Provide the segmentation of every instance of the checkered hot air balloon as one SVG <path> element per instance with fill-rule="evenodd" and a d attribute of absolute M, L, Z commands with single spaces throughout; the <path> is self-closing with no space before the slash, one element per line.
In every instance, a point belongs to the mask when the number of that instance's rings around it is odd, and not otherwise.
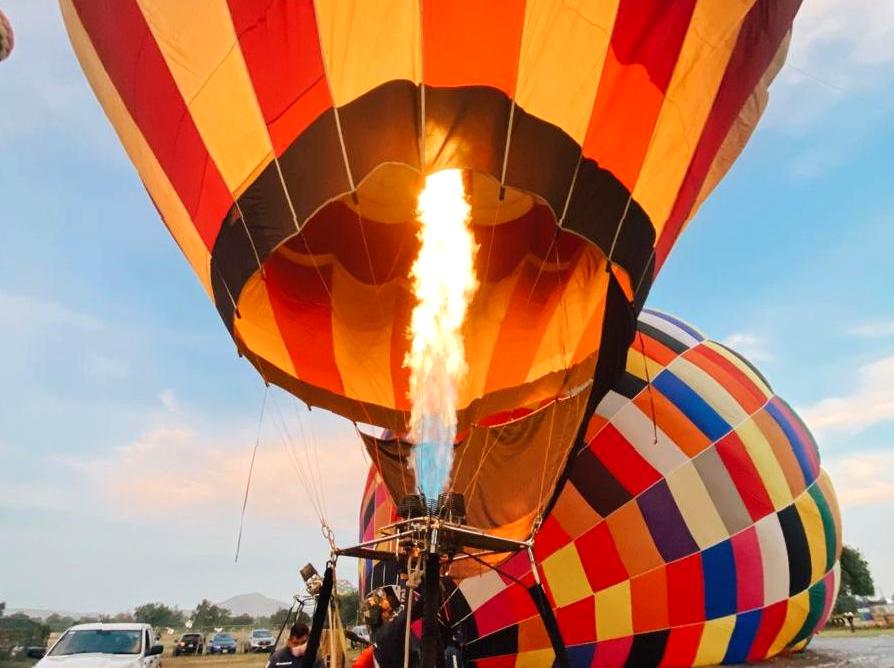
<path fill-rule="evenodd" d="M 671 316 L 644 309 L 623 375 L 587 419 L 586 434 L 573 452 L 534 544 L 537 564 L 573 666 L 685 666 L 756 661 L 804 644 L 827 620 L 839 585 L 840 519 L 834 489 L 820 465 L 816 444 L 802 421 L 753 366 L 738 354 Z M 533 585 L 527 555 L 519 554 L 494 569 L 454 578 L 459 590 L 448 598 L 449 615 L 466 640 L 466 656 L 480 668 L 551 665 L 554 652 L 526 587 Z M 394 505 L 386 485 L 375 466 L 370 472 L 361 508 L 361 539 L 366 540 L 394 518 Z M 388 562 L 361 562 L 361 584 L 366 590 L 396 581 L 397 573 Z M 537 479 L 510 465 L 502 474 L 518 488 L 537 484 Z M 467 504 L 480 492 L 469 487 Z"/>
<path fill-rule="evenodd" d="M 265 377 L 310 403 L 355 420 L 405 431 L 409 414 L 406 330 L 415 300 L 406 277 L 418 249 L 415 209 L 422 176 L 450 168 L 464 170 L 476 243 L 478 289 L 462 330 L 468 371 L 458 399 L 460 431 L 494 413 L 538 405 L 580 392 L 605 391 L 622 367 L 635 317 L 681 230 L 739 154 L 764 109 L 769 84 L 782 63 L 799 0 L 588 0 L 580 3 L 551 0 L 214 0 L 189 2 L 137 0 L 59 0 L 77 58 L 165 223 L 209 295 L 239 350 Z M 555 443 L 562 462 L 572 442 Z"/>

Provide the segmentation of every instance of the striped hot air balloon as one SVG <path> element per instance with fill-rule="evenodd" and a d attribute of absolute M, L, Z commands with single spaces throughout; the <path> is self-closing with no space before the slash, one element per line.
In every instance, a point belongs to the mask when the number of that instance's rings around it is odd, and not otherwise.
<path fill-rule="evenodd" d="M 756 661 L 804 644 L 827 620 L 839 585 L 840 519 L 834 489 L 820 463 L 816 444 L 802 421 L 753 366 L 739 355 L 671 316 L 645 309 L 639 319 L 637 336 L 628 352 L 625 373 L 588 418 L 585 439 L 568 464 L 534 544 L 537 565 L 573 666 L 683 666 Z M 454 578 L 459 590 L 448 598 L 449 615 L 466 641 L 466 656 L 480 668 L 551 665 L 553 653 L 542 622 L 526 589 L 533 584 L 527 555 L 516 555 L 493 570 Z M 361 539 L 367 540 L 393 519 L 394 505 L 387 487 L 375 466 L 370 472 L 360 514 Z M 361 562 L 361 583 L 365 590 L 397 581 L 395 569 L 386 562 Z M 503 472 L 517 489 L 537 483 L 516 467 Z M 465 492 L 473 504 L 479 491 L 471 486 Z"/>
<path fill-rule="evenodd" d="M 414 300 L 406 278 L 417 250 L 415 204 L 423 175 L 449 168 L 464 169 L 478 251 L 476 273 L 480 284 L 462 330 L 469 371 L 458 398 L 460 431 L 489 414 L 537 405 L 582 391 L 604 392 L 621 368 L 633 334 L 633 320 L 683 227 L 742 150 L 764 107 L 769 83 L 782 64 L 798 0 L 424 0 L 207 0 L 184 2 L 149 0 L 60 0 L 65 22 L 80 63 L 165 223 L 208 293 L 240 351 L 264 376 L 308 402 L 356 420 L 405 431 L 408 417 L 407 327 Z"/>

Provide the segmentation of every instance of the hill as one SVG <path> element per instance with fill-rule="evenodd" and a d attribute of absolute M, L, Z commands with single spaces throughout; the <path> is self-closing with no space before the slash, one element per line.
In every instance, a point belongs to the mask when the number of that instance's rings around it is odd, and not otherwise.
<path fill-rule="evenodd" d="M 259 593 L 254 593 L 238 595 L 216 604 L 221 607 L 228 609 L 235 616 L 243 614 L 247 614 L 253 617 L 269 616 L 281 609 L 290 607 L 290 603 L 285 602 L 267 597 Z"/>

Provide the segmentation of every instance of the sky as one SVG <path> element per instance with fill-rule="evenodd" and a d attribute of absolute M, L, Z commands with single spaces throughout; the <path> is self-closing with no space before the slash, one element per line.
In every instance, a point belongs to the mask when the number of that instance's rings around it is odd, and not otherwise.
<path fill-rule="evenodd" d="M 239 359 L 218 315 L 164 228 L 80 71 L 53 0 L 0 0 L 16 31 L 16 52 L 0 66 L 0 200 L 4 219 L 0 228 L 0 486 L 0 597 L 9 607 L 116 612 L 156 599 L 190 609 L 204 596 L 216 601 L 254 590 L 285 601 L 298 589 L 297 569 L 309 560 L 321 566 L 328 554 L 316 508 L 320 506 L 342 545 L 355 539 L 360 491 L 368 465 L 351 424 L 321 410 L 309 412 L 281 391 L 266 391 L 251 365 Z M 647 306 L 672 312 L 749 357 L 811 426 L 842 503 L 845 542 L 864 551 L 881 592 L 894 595 L 894 478 L 894 177 L 894 3 L 890 0 L 807 0 L 796 22 L 788 63 L 771 88 L 770 107 L 742 156 L 688 227 L 651 291 Z M 259 445 L 238 564 L 234 557 L 247 469 L 256 441 Z M 338 574 L 356 580 L 352 563 Z M 308 481 L 328 481 L 321 495 Z"/>

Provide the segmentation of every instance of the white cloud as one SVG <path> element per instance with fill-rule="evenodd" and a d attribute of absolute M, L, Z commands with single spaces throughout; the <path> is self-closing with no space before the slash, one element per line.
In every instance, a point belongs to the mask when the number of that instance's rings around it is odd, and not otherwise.
<path fill-rule="evenodd" d="M 167 388 L 158 394 L 158 398 L 161 403 L 168 412 L 172 413 L 176 413 L 180 412 L 180 407 L 175 395 L 174 390 Z"/>
<path fill-rule="evenodd" d="M 232 524 L 238 521 L 256 429 L 248 422 L 242 427 L 221 433 L 195 426 L 181 413 L 168 415 L 169 423 L 147 430 L 132 441 L 95 457 L 58 457 L 54 460 L 85 480 L 93 493 L 107 509 L 130 518 L 158 522 L 176 516 L 188 521 L 203 522 L 214 516 L 221 522 Z M 301 523 L 312 526 L 319 520 L 313 503 L 321 503 L 312 484 L 321 487 L 325 503 L 323 511 L 333 528 L 353 533 L 357 525 L 357 514 L 368 465 L 360 451 L 359 441 L 349 424 L 336 432 L 328 428 L 325 439 L 318 441 L 315 453 L 306 411 L 303 417 L 308 441 L 298 438 L 302 431 L 294 419 L 286 426 L 292 437 L 282 438 L 282 422 L 269 414 L 255 462 L 249 502 L 249 515 L 282 526 L 290 526 Z"/>
<path fill-rule="evenodd" d="M 736 332 L 725 337 L 720 343 L 734 350 L 749 360 L 755 362 L 767 362 L 773 360 L 773 355 L 769 352 L 767 339 L 758 335 L 748 332 Z"/>
<path fill-rule="evenodd" d="M 860 453 L 824 461 L 824 466 L 832 478 L 841 506 L 875 505 L 894 502 L 894 452 L 878 452 Z"/>
<path fill-rule="evenodd" d="M 868 428 L 883 423 L 894 421 L 894 355 L 884 357 L 859 368 L 855 387 L 850 393 L 826 398 L 812 405 L 802 408 L 799 412 L 819 440 L 824 436 L 843 435 L 856 435 Z"/>
<path fill-rule="evenodd" d="M 24 332 L 48 331 L 60 328 L 71 328 L 87 333 L 95 333 L 105 329 L 104 323 L 89 315 L 75 311 L 59 303 L 42 297 L 18 294 L 0 291 L 0 312 L 4 313 L 5 326 Z"/>
<path fill-rule="evenodd" d="M 848 330 L 848 334 L 864 338 L 881 338 L 894 337 L 894 321 L 875 321 L 861 324 Z"/>

